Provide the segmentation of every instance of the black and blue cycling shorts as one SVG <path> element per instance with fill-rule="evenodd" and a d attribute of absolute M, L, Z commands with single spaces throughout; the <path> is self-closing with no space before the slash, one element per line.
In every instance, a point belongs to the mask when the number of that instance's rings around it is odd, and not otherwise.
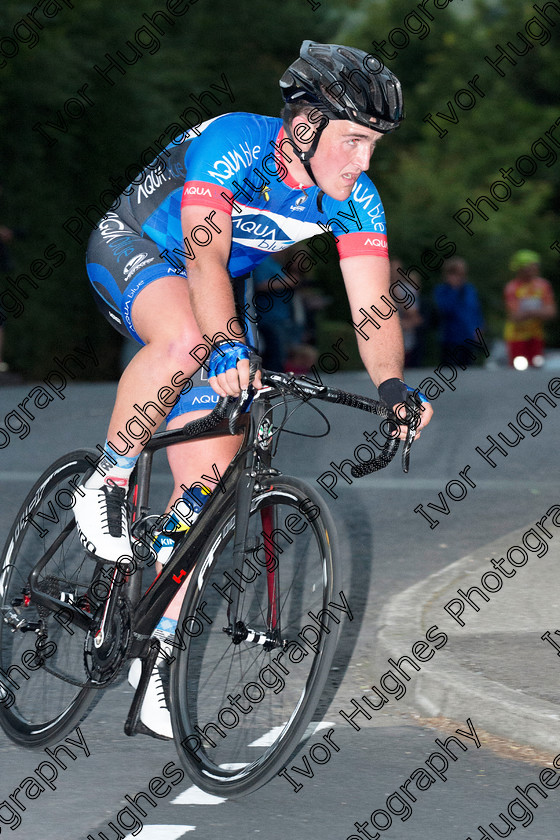
<path fill-rule="evenodd" d="M 86 257 L 87 271 L 97 306 L 114 328 L 127 338 L 131 337 L 140 344 L 145 344 L 135 330 L 131 315 L 132 305 L 137 295 L 149 284 L 168 275 L 177 275 L 187 277 L 187 272 L 178 270 L 160 256 L 160 247 L 132 222 L 113 212 L 108 212 L 90 236 Z M 191 378 L 192 386 L 180 398 L 167 417 L 167 422 L 185 413 L 213 407 L 219 400 L 218 395 L 208 384 L 206 371 L 202 365 Z M 239 317 L 246 326 L 246 341 L 255 347 L 257 342 L 254 324 L 241 316 L 244 310 L 245 299 L 252 299 L 250 292 L 251 276 L 247 275 L 239 278 L 231 278 Z M 165 317 L 163 313 L 157 317 Z"/>

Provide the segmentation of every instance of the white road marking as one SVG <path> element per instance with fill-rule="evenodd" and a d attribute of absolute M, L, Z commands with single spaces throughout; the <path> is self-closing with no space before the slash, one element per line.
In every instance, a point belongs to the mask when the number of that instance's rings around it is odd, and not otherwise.
<path fill-rule="evenodd" d="M 250 747 L 264 747 L 271 746 L 282 731 L 285 724 L 273 728 L 248 745 Z"/>
<path fill-rule="evenodd" d="M 271 746 L 282 731 L 285 724 L 280 726 L 275 727 L 248 745 L 250 747 L 264 747 Z M 335 725 L 334 723 L 325 721 L 319 722 L 312 721 L 308 726 L 303 736 L 304 737 L 308 737 L 317 731 Z"/>
<path fill-rule="evenodd" d="M 325 721 L 317 722 L 312 721 L 308 726 L 305 732 L 304 737 L 309 736 L 320 730 L 330 727 L 335 726 L 334 722 Z"/>
<path fill-rule="evenodd" d="M 142 832 L 142 840 L 177 840 L 186 832 L 195 830 L 197 826 L 187 825 L 144 825 Z M 123 840 L 136 840 L 133 834 L 129 834 Z"/>
<path fill-rule="evenodd" d="M 216 805 L 227 801 L 226 799 L 206 793 L 196 786 L 191 786 L 186 790 L 179 794 L 176 798 L 171 801 L 171 804 L 190 805 Z"/>

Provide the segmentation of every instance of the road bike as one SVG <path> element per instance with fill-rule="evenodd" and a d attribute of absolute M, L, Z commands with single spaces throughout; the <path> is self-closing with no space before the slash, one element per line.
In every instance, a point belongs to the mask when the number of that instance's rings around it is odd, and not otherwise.
<path fill-rule="evenodd" d="M 99 459 L 94 449 L 77 450 L 58 459 L 35 483 L 16 517 L 0 560 L 0 724 L 11 739 L 24 747 L 42 747 L 60 739 L 79 723 L 101 690 L 117 679 L 127 661 L 138 656 L 143 668 L 124 729 L 130 736 L 143 728 L 138 719 L 147 684 L 161 646 L 152 632 L 178 591 L 188 580 L 169 663 L 169 696 L 174 740 L 184 767 L 194 783 L 207 792 L 228 796 L 245 794 L 265 783 L 283 766 L 302 739 L 321 696 L 334 657 L 341 614 L 340 561 L 333 519 L 322 497 L 301 479 L 283 475 L 272 464 L 281 433 L 306 434 L 289 429 L 292 414 L 307 404 L 323 418 L 327 434 L 330 422 L 315 403 L 326 401 L 380 415 L 389 426 L 382 452 L 351 470 L 356 478 L 386 467 L 399 448 L 395 415 L 380 402 L 288 374 L 262 371 L 263 390 L 246 392 L 239 400 L 224 397 L 209 415 L 187 423 L 182 429 L 155 433 L 139 458 L 132 477 L 127 503 L 134 553 L 115 564 L 96 559 L 80 543 L 72 511 L 76 495 Z M 218 489 L 214 490 L 192 528 L 178 541 L 162 571 L 146 589 L 142 580 L 153 561 L 146 550 L 156 517 L 148 508 L 153 454 L 164 447 L 226 434 L 237 434 L 241 444 Z M 411 410 L 402 467 L 406 470 L 419 412 Z"/>

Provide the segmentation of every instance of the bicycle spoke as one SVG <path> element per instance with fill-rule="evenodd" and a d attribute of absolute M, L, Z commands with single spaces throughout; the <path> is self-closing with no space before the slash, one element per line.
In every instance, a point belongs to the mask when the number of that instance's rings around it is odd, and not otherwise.
<path fill-rule="evenodd" d="M 85 630 L 72 621 L 67 605 L 76 603 L 87 612 L 94 609 L 90 587 L 98 565 L 83 551 L 75 526 L 72 510 L 59 505 L 60 491 L 64 488 L 63 498 L 67 499 L 69 479 L 74 480 L 91 468 L 83 453 L 72 453 L 56 462 L 38 481 L 24 502 L 2 556 L 0 581 L 0 667 L 10 678 L 3 680 L 5 690 L 11 692 L 10 702 L 0 709 L 0 723 L 13 739 L 25 745 L 37 745 L 47 743 L 70 728 L 90 698 L 89 680 L 82 661 Z M 38 510 L 50 512 L 43 525 L 38 526 Z M 53 601 L 38 602 L 41 595 L 49 596 Z"/>
<path fill-rule="evenodd" d="M 255 506 L 249 520 L 248 547 L 242 569 L 235 571 L 233 556 L 233 530 L 228 519 L 215 526 L 226 535 L 213 554 L 210 568 L 206 568 L 202 588 L 188 591 L 182 614 L 193 614 L 197 603 L 203 603 L 208 622 L 203 633 L 188 639 L 185 651 L 179 653 L 173 680 L 174 713 L 187 766 L 197 784 L 212 793 L 223 787 L 247 790 L 266 775 L 282 753 L 302 734 L 327 674 L 336 639 L 318 627 L 314 634 L 308 633 L 318 644 L 309 644 L 299 635 L 310 620 L 307 612 L 323 610 L 331 596 L 334 579 L 323 526 L 310 523 L 299 533 L 281 533 L 281 526 L 297 506 L 298 497 L 278 490 L 278 498 L 270 499 L 271 493 L 263 493 L 263 504 Z M 228 616 L 228 581 L 239 593 L 235 628 L 230 627 Z M 274 534 L 277 542 L 263 558 L 257 549 Z M 235 764 L 243 764 L 243 769 L 224 770 Z"/>

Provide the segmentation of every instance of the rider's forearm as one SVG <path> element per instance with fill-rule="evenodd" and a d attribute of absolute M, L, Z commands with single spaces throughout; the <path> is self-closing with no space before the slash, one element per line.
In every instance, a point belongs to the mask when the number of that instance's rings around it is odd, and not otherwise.
<path fill-rule="evenodd" d="M 224 267 L 218 262 L 206 262 L 203 267 L 193 266 L 189 267 L 189 293 L 193 313 L 202 335 L 208 336 L 211 340 L 218 334 L 234 340 L 244 340 L 240 338 L 242 331 L 237 319 L 233 291 L 230 278 Z"/>
<path fill-rule="evenodd" d="M 380 322 L 380 327 L 367 341 L 358 334 L 358 346 L 363 363 L 373 383 L 377 386 L 387 379 L 396 378 L 403 379 L 404 351 L 401 326 L 397 315 L 393 314 L 389 319 Z"/>
<path fill-rule="evenodd" d="M 390 282 L 389 264 L 388 260 L 375 256 L 357 256 L 343 259 L 340 264 L 346 287 L 361 358 L 369 375 L 376 386 L 387 379 L 396 378 L 402 379 L 404 359 L 402 332 L 398 315 L 388 298 Z M 371 311 L 386 313 L 388 303 L 391 307 L 389 312 L 382 317 L 374 317 Z"/>

